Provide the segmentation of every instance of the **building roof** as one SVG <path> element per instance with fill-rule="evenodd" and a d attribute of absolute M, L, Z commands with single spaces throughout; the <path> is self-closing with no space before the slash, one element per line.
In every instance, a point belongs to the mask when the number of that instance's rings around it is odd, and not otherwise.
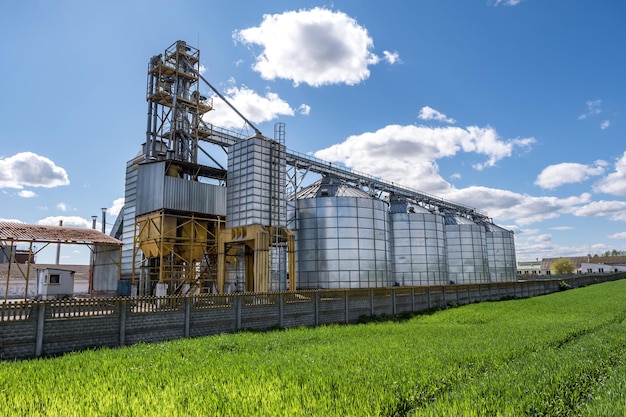
<path fill-rule="evenodd" d="M 574 265 L 576 269 L 580 268 L 582 263 L 602 264 L 611 265 L 617 265 L 626 263 L 626 256 L 580 256 L 576 257 L 562 257 L 571 261 Z M 541 266 L 541 270 L 550 270 L 551 265 L 555 261 L 560 258 L 543 258 Z"/>
<path fill-rule="evenodd" d="M 61 226 L 48 226 L 6 222 L 0 222 L 0 242 L 34 242 L 49 243 L 72 244 L 90 244 L 106 246 L 121 246 L 123 242 L 94 229 L 69 227 Z"/>

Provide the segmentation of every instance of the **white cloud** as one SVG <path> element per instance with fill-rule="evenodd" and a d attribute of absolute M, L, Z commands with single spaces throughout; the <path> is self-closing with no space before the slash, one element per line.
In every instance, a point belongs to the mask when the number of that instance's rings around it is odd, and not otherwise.
<path fill-rule="evenodd" d="M 311 110 L 311 108 L 310 106 L 305 104 L 301 104 L 298 108 L 298 112 L 303 115 L 309 115 Z"/>
<path fill-rule="evenodd" d="M 0 218 L 0 222 L 18 223 L 24 223 L 20 220 L 16 219 L 4 218 Z"/>
<path fill-rule="evenodd" d="M 286 101 L 282 100 L 275 92 L 267 91 L 263 97 L 245 86 L 240 87 L 230 86 L 223 94 L 233 106 L 247 118 L 251 123 L 260 123 L 270 121 L 275 119 L 281 115 L 293 116 L 295 112 Z M 216 96 L 213 101 L 214 110 L 208 113 L 204 117 L 205 121 L 212 123 L 220 127 L 229 128 L 240 128 L 245 125 L 244 121 L 226 104 Z"/>
<path fill-rule="evenodd" d="M 47 158 L 31 152 L 21 152 L 7 158 L 0 159 L 0 188 L 12 188 L 21 189 L 25 186 L 51 188 L 69 184 L 69 180 L 66 172 L 63 168 L 56 166 L 54 162 Z"/>
<path fill-rule="evenodd" d="M 17 193 L 17 194 L 19 197 L 26 198 L 32 198 L 37 196 L 38 195 L 34 192 L 29 190 L 22 190 Z"/>
<path fill-rule="evenodd" d="M 614 239 L 626 239 L 626 232 L 618 232 L 620 233 L 615 233 L 607 236 L 607 238 Z"/>
<path fill-rule="evenodd" d="M 574 228 L 570 226 L 554 226 L 556 227 L 551 227 L 548 229 L 553 230 L 562 231 L 573 230 Z"/>
<path fill-rule="evenodd" d="M 610 128 L 610 120 L 603 120 L 605 121 L 601 122 L 600 127 L 602 130 L 606 130 L 609 126 Z"/>
<path fill-rule="evenodd" d="M 510 191 L 479 186 L 474 186 L 461 189 L 452 189 L 440 196 L 444 198 L 486 211 L 490 216 L 499 220 L 512 220 L 522 226 L 558 217 L 562 214 L 570 213 L 582 205 L 588 203 L 591 198 L 590 194 L 584 193 L 579 196 L 573 196 L 562 198 L 547 196 L 537 197 L 525 194 L 521 194 Z"/>
<path fill-rule="evenodd" d="M 444 114 L 428 106 L 423 106 L 420 110 L 418 118 L 422 120 L 434 120 L 438 121 L 452 124 L 456 123 L 455 119 L 449 118 Z"/>
<path fill-rule="evenodd" d="M 602 103 L 602 100 L 598 99 L 594 100 L 588 100 L 586 104 L 587 104 L 587 111 L 578 116 L 578 119 L 581 120 L 585 119 L 588 117 L 598 114 L 602 112 L 602 110 L 600 107 Z"/>
<path fill-rule="evenodd" d="M 599 201 L 595 201 L 578 208 L 572 212 L 574 215 L 582 217 L 605 217 L 615 221 L 626 221 L 626 201 L 609 201 L 601 200 Z"/>
<path fill-rule="evenodd" d="M 384 60 L 390 64 L 400 63 L 401 61 L 400 60 L 399 53 L 395 51 L 394 52 L 384 51 L 383 50 Z"/>
<path fill-rule="evenodd" d="M 520 3 L 523 0 L 494 0 L 494 5 L 497 6 L 503 5 L 504 6 L 514 6 Z"/>
<path fill-rule="evenodd" d="M 112 205 L 107 211 L 107 213 L 109 213 L 115 216 L 119 215 L 120 212 L 123 207 L 125 202 L 124 197 L 121 197 L 114 200 Z"/>
<path fill-rule="evenodd" d="M 604 160 L 596 160 L 593 165 L 586 165 L 578 163 L 560 163 L 546 167 L 539 175 L 535 181 L 535 184 L 544 189 L 554 189 L 564 184 L 579 183 L 586 180 L 592 176 L 603 175 L 607 164 Z"/>
<path fill-rule="evenodd" d="M 619 158 L 615 164 L 615 171 L 605 177 L 594 184 L 593 189 L 596 192 L 611 194 L 619 196 L 626 196 L 626 151 L 624 154 Z"/>
<path fill-rule="evenodd" d="M 473 153 L 487 156 L 487 161 L 473 165 L 478 170 L 495 164 L 500 159 L 511 156 L 516 148 L 528 146 L 535 142 L 533 138 L 502 141 L 491 127 L 484 128 L 472 127 L 465 129 L 458 127 L 438 127 L 389 125 L 375 132 L 371 132 L 350 136 L 343 142 L 315 152 L 316 157 L 332 162 L 339 162 L 350 168 L 385 178 L 436 195 L 450 191 L 453 187 L 439 175 L 436 160 L 453 156 L 460 152 Z"/>
<path fill-rule="evenodd" d="M 366 29 L 358 24 L 356 20 L 342 12 L 317 7 L 310 10 L 288 11 L 281 14 L 264 15 L 262 23 L 258 26 L 236 31 L 232 34 L 235 40 L 248 45 L 256 44 L 262 46 L 263 50 L 257 57 L 253 68 L 266 80 L 283 79 L 292 80 L 295 85 L 305 83 L 315 87 L 332 84 L 343 84 L 354 85 L 368 78 L 370 74 L 369 66 L 379 62 L 380 58 L 372 53 L 373 41 Z M 397 56 L 392 53 L 384 55 L 387 62 L 397 60 Z"/>
<path fill-rule="evenodd" d="M 68 210 L 68 205 L 62 202 L 60 203 L 58 203 L 56 207 L 60 210 L 64 212 Z"/>
<path fill-rule="evenodd" d="M 41 225 L 58 226 L 60 221 L 63 220 L 63 226 L 70 227 L 77 227 L 92 228 L 92 222 L 83 218 L 76 216 L 51 216 L 45 218 L 38 221 L 37 224 Z"/>

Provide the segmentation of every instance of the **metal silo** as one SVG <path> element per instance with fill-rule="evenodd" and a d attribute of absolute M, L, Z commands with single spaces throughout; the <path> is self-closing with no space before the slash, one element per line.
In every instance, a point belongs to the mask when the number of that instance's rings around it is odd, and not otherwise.
<path fill-rule="evenodd" d="M 516 281 L 516 260 L 515 255 L 514 232 L 503 228 L 492 223 L 485 222 L 484 225 L 486 231 L 487 252 L 490 277 L 491 282 L 507 282 Z"/>
<path fill-rule="evenodd" d="M 446 252 L 445 225 L 444 216 L 432 213 L 419 205 L 407 203 L 406 199 L 391 196 L 391 203 L 392 257 L 394 267 L 393 278 L 395 285 L 411 286 L 448 284 Z"/>
<path fill-rule="evenodd" d="M 445 218 L 446 246 L 447 250 L 448 272 L 449 282 L 456 284 L 480 283 L 489 282 L 489 271 L 487 255 L 487 246 L 486 231 L 483 225 L 477 224 L 471 220 L 460 215 L 446 213 Z"/>
<path fill-rule="evenodd" d="M 387 287 L 393 284 L 389 271 L 390 256 L 388 206 L 386 202 L 372 197 L 363 191 L 332 177 L 325 177 L 297 193 L 289 217 L 296 236 L 298 287 L 302 289 Z"/>

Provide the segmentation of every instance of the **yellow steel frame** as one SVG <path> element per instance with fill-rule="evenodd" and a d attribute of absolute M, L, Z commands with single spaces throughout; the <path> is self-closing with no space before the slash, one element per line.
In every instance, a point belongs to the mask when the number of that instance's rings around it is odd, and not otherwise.
<path fill-rule="evenodd" d="M 270 265 L 270 248 L 273 244 L 286 243 L 287 247 L 288 265 L 287 273 L 289 278 L 289 291 L 295 291 L 296 287 L 295 260 L 295 237 L 289 229 L 268 227 L 257 224 L 224 229 L 218 234 L 218 250 L 217 265 L 218 269 L 217 282 L 217 291 L 221 293 L 224 289 L 226 273 L 226 266 L 228 259 L 232 257 L 237 244 L 242 244 L 251 250 L 246 251 L 245 262 L 245 290 L 249 292 L 268 292 Z M 276 242 L 279 238 L 283 242 Z"/>
<path fill-rule="evenodd" d="M 199 216 L 195 214 L 184 215 L 168 213 L 163 210 L 137 217 L 135 227 L 132 280 L 132 284 L 137 284 L 140 280 L 135 266 L 141 257 L 141 272 L 152 281 L 169 284 L 168 293 L 173 294 L 183 292 L 190 293 L 202 287 L 204 283 L 216 281 L 217 269 L 217 238 L 223 226 L 224 220 L 218 216 Z M 157 264 L 152 266 L 144 264 L 150 259 L 155 260 Z M 200 268 L 204 260 L 204 270 Z M 216 268 L 213 272 L 210 268 Z M 184 289 L 186 283 L 188 289 Z"/>

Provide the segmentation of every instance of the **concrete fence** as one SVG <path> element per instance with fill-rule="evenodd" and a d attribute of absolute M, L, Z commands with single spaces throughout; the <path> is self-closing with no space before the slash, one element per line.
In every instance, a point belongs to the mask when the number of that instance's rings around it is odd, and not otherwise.
<path fill-rule="evenodd" d="M 338 290 L 322 290 L 253 294 L 249 293 L 166 297 L 101 298 L 52 301 L 25 301 L 0 303 L 0 359 L 5 360 L 49 356 L 96 347 L 110 347 L 131 345 L 141 342 L 153 342 L 249 330 L 261 330 L 340 323 L 355 323 L 364 317 L 420 312 L 452 305 L 463 305 L 478 302 L 531 297 L 560 291 L 565 283 L 572 288 L 626 278 L 626 273 L 586 275 L 562 279 L 480 284 Z"/>

